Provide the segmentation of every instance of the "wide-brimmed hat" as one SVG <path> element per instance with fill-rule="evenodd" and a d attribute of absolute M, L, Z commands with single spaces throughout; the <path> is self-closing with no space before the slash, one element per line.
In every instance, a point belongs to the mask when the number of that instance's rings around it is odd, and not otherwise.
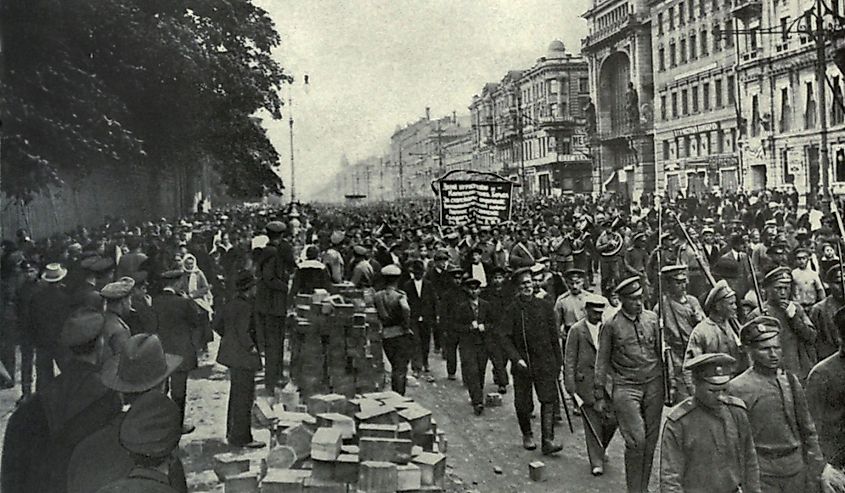
<path fill-rule="evenodd" d="M 182 434 L 182 416 L 178 405 L 161 392 L 147 392 L 135 400 L 122 421 L 119 432 L 119 443 L 129 452 L 151 458 L 161 458 L 169 456 L 178 445 Z"/>
<path fill-rule="evenodd" d="M 105 363 L 101 375 L 102 382 L 107 388 L 126 393 L 140 393 L 155 387 L 161 383 L 181 365 L 183 358 L 177 355 L 166 354 L 158 336 L 147 334 L 137 334 L 126 341 L 123 351 L 109 360 Z"/>
<path fill-rule="evenodd" d="M 48 283 L 56 283 L 62 281 L 67 275 L 68 271 L 61 264 L 57 263 L 51 263 L 47 264 L 41 276 L 42 280 Z"/>

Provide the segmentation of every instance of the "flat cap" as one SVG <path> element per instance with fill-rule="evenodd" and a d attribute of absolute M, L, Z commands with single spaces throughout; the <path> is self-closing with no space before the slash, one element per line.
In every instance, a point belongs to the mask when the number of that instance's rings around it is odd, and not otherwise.
<path fill-rule="evenodd" d="M 146 282 L 149 276 L 147 271 L 140 270 L 132 273 L 131 276 L 135 283 L 135 285 L 140 285 Z"/>
<path fill-rule="evenodd" d="M 369 250 L 369 249 L 361 245 L 357 245 L 353 247 L 353 251 L 355 255 L 363 256 L 367 254 Z"/>
<path fill-rule="evenodd" d="M 808 257 L 811 255 L 811 251 L 808 248 L 799 246 L 800 247 L 795 248 L 793 252 L 796 256 L 800 254 L 802 254 Z"/>
<path fill-rule="evenodd" d="M 462 282 L 463 285 L 469 287 L 480 287 L 481 285 L 481 280 L 478 279 L 473 277 L 466 277 Z"/>
<path fill-rule="evenodd" d="M 790 284 L 792 281 L 792 276 L 788 267 L 776 267 L 764 275 L 763 282 L 764 286 L 767 287 L 782 284 Z"/>
<path fill-rule="evenodd" d="M 131 293 L 135 283 L 134 279 L 130 277 L 124 277 L 116 281 L 105 285 L 100 291 L 100 295 L 104 298 L 111 300 L 118 300 L 126 297 Z"/>
<path fill-rule="evenodd" d="M 182 423 L 181 413 L 176 403 L 157 390 L 144 393 L 134 401 L 121 424 L 119 434 L 119 440 L 122 446 L 131 453 L 152 458 L 164 458 L 171 454 L 178 444 L 181 437 Z"/>
<path fill-rule="evenodd" d="M 542 264 L 537 262 L 530 266 L 529 268 L 532 274 L 537 274 L 542 272 L 545 271 L 545 266 Z"/>
<path fill-rule="evenodd" d="M 92 310 L 82 310 L 67 319 L 63 325 L 60 336 L 60 342 L 63 347 L 71 347 L 83 345 L 96 339 L 101 334 L 105 322 L 105 318 L 102 313 Z"/>
<path fill-rule="evenodd" d="M 174 269 L 163 272 L 161 275 L 161 278 L 166 279 L 177 279 L 183 276 L 184 272 L 180 269 Z"/>
<path fill-rule="evenodd" d="M 709 291 L 705 299 L 704 306 L 704 310 L 709 312 L 713 305 L 736 294 L 725 280 L 720 280 Z"/>
<path fill-rule="evenodd" d="M 665 266 L 661 268 L 660 273 L 666 278 L 679 280 L 683 280 L 687 278 L 687 266 L 679 264 L 677 265 L 673 265 Z"/>
<path fill-rule="evenodd" d="M 81 268 L 86 270 L 93 271 L 92 266 L 101 258 L 95 255 L 85 257 L 81 260 L 79 264 Z"/>
<path fill-rule="evenodd" d="M 270 221 L 265 227 L 266 231 L 271 233 L 275 233 L 277 234 L 282 233 L 286 231 L 287 227 L 283 222 L 279 221 Z"/>
<path fill-rule="evenodd" d="M 640 232 L 635 234 L 632 239 L 632 242 L 643 241 L 647 240 L 646 239 L 646 235 L 644 233 Z"/>
<path fill-rule="evenodd" d="M 564 273 L 564 276 L 567 278 L 574 277 L 572 276 L 584 277 L 586 273 L 583 269 L 575 268 L 569 268 L 571 269 L 567 269 Z"/>
<path fill-rule="evenodd" d="M 727 354 L 723 353 L 705 353 L 692 358 L 684 362 L 683 369 L 692 372 L 693 376 L 700 379 L 716 385 L 722 385 L 731 380 L 733 368 L 736 362 L 734 358 Z"/>
<path fill-rule="evenodd" d="M 463 274 L 463 269 L 460 267 L 456 265 L 451 265 L 447 268 L 446 272 L 454 276 L 454 275 L 458 274 Z"/>
<path fill-rule="evenodd" d="M 591 294 L 585 298 L 585 304 L 586 308 L 597 310 L 604 310 L 606 307 L 608 302 L 604 297 L 595 294 Z"/>
<path fill-rule="evenodd" d="M 741 327 L 740 332 L 741 342 L 746 345 L 767 340 L 777 336 L 780 331 L 778 319 L 767 316 L 758 316 L 748 322 Z"/>
<path fill-rule="evenodd" d="M 397 277 L 401 275 L 401 271 L 400 267 L 394 264 L 390 264 L 385 266 L 381 270 L 381 275 L 385 277 Z"/>
<path fill-rule="evenodd" d="M 630 297 L 642 295 L 643 289 L 639 276 L 634 276 L 623 280 L 617 285 L 614 291 L 617 294 L 621 297 Z"/>

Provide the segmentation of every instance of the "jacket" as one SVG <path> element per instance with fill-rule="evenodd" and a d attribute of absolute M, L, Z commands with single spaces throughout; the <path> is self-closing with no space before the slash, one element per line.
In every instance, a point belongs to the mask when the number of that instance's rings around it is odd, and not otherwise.
<path fill-rule="evenodd" d="M 564 355 L 564 384 L 567 391 L 571 394 L 575 393 L 582 399 L 585 405 L 593 405 L 595 401 L 594 387 L 595 373 L 596 346 L 590 334 L 586 319 L 582 319 L 572 326 L 566 339 Z M 612 393 L 608 391 L 605 399 L 609 398 Z"/>
<path fill-rule="evenodd" d="M 729 250 L 719 258 L 713 266 L 713 275 L 717 281 L 724 279 L 736 294 L 738 300 L 743 298 L 747 292 L 751 289 L 752 282 L 748 256 L 743 252 L 738 252 L 738 259 L 734 259 L 734 252 Z"/>
<path fill-rule="evenodd" d="M 411 321 L 420 322 L 432 327 L 436 322 L 436 294 L 434 291 L 434 287 L 429 279 L 423 277 L 422 281 L 421 295 L 417 293 L 417 290 L 413 279 L 406 281 L 400 288 L 406 293 L 410 310 Z"/>
<path fill-rule="evenodd" d="M 113 355 L 121 353 L 127 340 L 131 337 L 131 332 L 129 327 L 119 314 L 107 309 L 104 314 L 104 325 L 102 329 L 102 333 L 105 344 L 105 348 L 104 361 L 109 359 Z"/>
<path fill-rule="evenodd" d="M 255 309 L 257 313 L 279 316 L 286 316 L 287 306 L 287 297 L 289 277 L 296 267 L 292 247 L 283 239 L 277 246 L 266 246 L 257 265 L 258 279 L 255 298 Z"/>
<path fill-rule="evenodd" d="M 491 305 L 486 301 L 482 299 L 478 298 L 478 313 L 476 314 L 472 308 L 469 296 L 465 296 L 453 305 L 447 324 L 446 331 L 453 334 L 462 334 L 478 332 L 477 327 L 473 327 L 473 320 L 477 323 L 485 325 L 485 332 L 489 330 L 493 331 L 493 318 Z"/>
<path fill-rule="evenodd" d="M 794 316 L 790 318 L 780 305 L 767 301 L 764 305 L 766 314 L 777 319 L 780 327 L 780 340 L 783 353 L 781 364 L 783 368 L 796 375 L 803 382 L 811 369 L 817 362 L 815 349 L 816 331 L 802 307 L 798 304 L 790 302 L 794 305 L 796 310 Z M 761 314 L 760 309 L 756 309 L 749 315 L 752 318 Z"/>
<path fill-rule="evenodd" d="M 36 348 L 54 348 L 58 346 L 59 338 L 63 324 L 70 314 L 71 310 L 71 299 L 64 286 L 58 283 L 52 284 L 42 282 L 32 297 L 28 309 L 29 317 L 33 330 L 33 341 Z"/>
<path fill-rule="evenodd" d="M 325 265 L 316 260 L 307 260 L 300 263 L 294 273 L 290 295 L 292 297 L 300 293 L 307 294 L 311 294 L 318 288 L 330 290 L 332 282 Z"/>
<path fill-rule="evenodd" d="M 820 446 L 824 456 L 830 464 L 840 468 L 845 467 L 845 356 L 837 352 L 828 357 L 819 363 L 811 370 L 806 383 L 806 395 L 809 408 L 817 428 Z"/>
<path fill-rule="evenodd" d="M 408 304 L 406 294 L 397 288 L 389 287 L 374 294 L 374 304 L 380 320 L 382 324 L 382 337 L 385 339 L 396 337 L 411 333 L 410 324 L 410 308 Z"/>
<path fill-rule="evenodd" d="M 263 367 L 258 351 L 255 336 L 255 320 L 253 312 L 253 300 L 239 294 L 214 315 L 212 327 L 221 337 L 217 359 L 217 362 L 230 368 L 257 371 Z"/>
<path fill-rule="evenodd" d="M 197 367 L 197 351 L 199 339 L 199 314 L 196 309 L 194 303 L 190 300 L 169 290 L 166 290 L 153 299 L 153 307 L 156 312 L 158 320 L 158 334 L 161 340 L 165 352 L 182 356 L 183 361 L 178 371 L 189 371 Z"/>

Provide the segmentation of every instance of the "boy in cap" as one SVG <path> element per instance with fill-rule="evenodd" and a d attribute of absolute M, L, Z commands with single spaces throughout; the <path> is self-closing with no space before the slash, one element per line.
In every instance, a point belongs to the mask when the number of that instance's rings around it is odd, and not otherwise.
<path fill-rule="evenodd" d="M 613 318 L 606 322 L 599 336 L 594 387 L 597 410 L 602 412 L 608 403 L 605 398 L 606 386 L 612 377 L 613 391 L 611 400 L 619 425 L 620 432 L 625 440 L 625 465 L 627 489 L 629 493 L 641 493 L 647 491 L 659 429 L 664 399 L 664 391 L 662 379 L 662 357 L 658 345 L 659 329 L 657 316 L 654 312 L 643 309 L 643 290 L 639 277 L 631 277 L 619 283 L 615 290 L 621 301 L 621 309 Z"/>
<path fill-rule="evenodd" d="M 828 270 L 825 276 L 829 295 L 817 303 L 810 310 L 810 319 L 817 332 L 815 344 L 818 359 L 823 359 L 837 352 L 838 348 L 837 340 L 838 336 L 837 326 L 834 321 L 834 316 L 845 304 L 845 297 L 843 289 L 842 266 L 836 265 Z"/>
<path fill-rule="evenodd" d="M 486 330 L 492 330 L 492 309 L 486 301 L 480 298 L 481 286 L 481 280 L 471 277 L 466 277 L 462 283 L 466 296 L 456 303 L 447 330 L 457 338 L 461 363 L 461 378 L 468 390 L 475 415 L 481 415 L 484 407 L 484 396 L 483 389 L 488 358 L 485 342 Z"/>
<path fill-rule="evenodd" d="M 401 275 L 401 270 L 397 265 L 391 264 L 382 268 L 381 274 L 386 284 L 385 288 L 375 293 L 374 298 L 374 304 L 382 325 L 383 348 L 391 367 L 391 389 L 401 395 L 405 395 L 408 367 L 414 350 L 413 337 L 410 325 L 410 309 L 406 293 L 398 288 L 399 279 Z"/>
<path fill-rule="evenodd" d="M 47 387 L 41 388 L 14 411 L 7 426 L 3 450 L 2 469 L 0 473 L 2 492 L 65 492 L 68 467 L 74 449 L 82 440 L 107 424 L 120 410 L 119 395 L 103 385 L 98 373 L 102 364 L 103 346 L 102 334 L 103 314 L 91 311 L 77 313 L 66 321 L 62 329 L 59 342 L 71 355 L 65 362 L 61 374 Z"/>
<path fill-rule="evenodd" d="M 227 414 L 227 440 L 229 444 L 237 447 L 260 448 L 266 444 L 253 440 L 251 430 L 251 412 L 255 397 L 255 373 L 263 367 L 257 345 L 255 334 L 255 321 L 253 311 L 253 299 L 255 287 L 255 279 L 250 271 L 245 270 L 239 273 L 235 283 L 236 295 L 220 310 L 215 313 L 213 328 L 221 337 L 217 362 L 230 368 L 230 390 Z"/>
<path fill-rule="evenodd" d="M 789 300 L 792 282 L 792 278 L 789 267 L 778 267 L 765 274 L 763 284 L 766 294 L 766 300 L 762 308 L 751 313 L 752 318 L 761 315 L 766 315 L 776 318 L 781 329 L 780 340 L 783 352 L 782 360 L 784 369 L 795 374 L 803 382 L 810 370 L 817 360 L 815 350 L 816 331 L 808 317 L 801 306 Z"/>
<path fill-rule="evenodd" d="M 99 489 L 96 493 L 178 493 L 178 490 L 172 487 L 168 475 L 170 463 L 175 459 L 174 452 L 178 446 L 181 435 L 181 418 L 178 406 L 161 393 L 153 391 L 146 393 L 137 399 L 123 420 L 119 434 L 120 443 L 133 459 L 135 466 L 124 478 L 115 481 Z"/>
<path fill-rule="evenodd" d="M 601 412 L 595 410 L 594 382 L 596 349 L 602 322 L 602 315 L 607 305 L 607 300 L 600 296 L 592 294 L 585 299 L 586 316 L 572 326 L 565 340 L 564 370 L 564 382 L 566 390 L 570 395 L 577 396 L 576 403 L 580 402 L 581 415 L 584 422 L 586 445 L 592 474 L 597 476 L 603 474 L 605 451 L 615 433 L 617 426 L 616 418 L 608 408 Z M 604 398 L 610 400 L 609 392 L 605 392 Z"/>
<path fill-rule="evenodd" d="M 759 316 L 742 327 L 741 335 L 744 346 L 752 361 L 752 366 L 732 381 L 728 388 L 730 394 L 743 400 L 746 406 L 759 462 L 761 487 L 767 492 L 779 492 L 818 491 L 821 472 L 825 463 L 819 447 L 818 437 L 802 386 L 795 375 L 788 370 L 781 369 L 782 350 L 778 320 L 770 317 Z"/>
<path fill-rule="evenodd" d="M 684 370 L 691 373 L 695 389 L 694 396 L 686 399 L 671 410 L 666 419 L 662 435 L 659 482 L 661 491 L 673 491 L 692 493 L 761 493 L 757 458 L 744 403 L 739 399 L 725 395 L 726 385 L 731 377 L 733 358 L 723 353 L 712 353 L 697 356 L 684 363 Z"/>
<path fill-rule="evenodd" d="M 497 328 L 503 315 L 502 310 L 492 310 L 492 322 L 493 330 L 486 333 L 488 353 L 492 362 L 494 383 L 497 385 L 497 389 L 500 394 L 506 394 L 509 380 L 506 368 L 507 363 Z M 506 307 L 512 300 L 513 294 L 509 288 L 505 285 L 507 272 L 505 268 L 496 266 L 492 269 L 491 284 L 481 292 L 481 298 L 485 300 L 493 307 Z"/>

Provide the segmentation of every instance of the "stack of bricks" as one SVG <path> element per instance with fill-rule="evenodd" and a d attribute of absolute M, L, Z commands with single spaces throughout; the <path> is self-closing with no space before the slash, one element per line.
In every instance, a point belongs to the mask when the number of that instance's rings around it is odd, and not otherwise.
<path fill-rule="evenodd" d="M 291 354 L 290 373 L 292 381 L 299 389 L 302 396 L 306 398 L 312 395 L 332 392 L 349 397 L 362 393 L 378 391 L 383 388 L 385 377 L 380 325 L 376 311 L 371 305 L 373 301 L 361 291 L 346 285 L 334 285 L 331 294 L 324 290 L 318 290 L 312 295 L 298 295 L 296 299 L 296 316 L 289 321 L 291 332 Z"/>
<path fill-rule="evenodd" d="M 215 455 L 215 471 L 225 486 L 225 493 L 310 493 L 357 492 L 361 493 L 436 492 L 443 491 L 445 486 L 445 438 L 429 411 L 410 399 L 393 392 L 372 392 L 347 398 L 339 394 L 318 394 L 305 399 L 307 412 L 288 411 L 281 402 L 262 412 L 271 414 L 271 447 L 264 451 Z M 303 404 L 295 404 L 301 410 Z"/>

